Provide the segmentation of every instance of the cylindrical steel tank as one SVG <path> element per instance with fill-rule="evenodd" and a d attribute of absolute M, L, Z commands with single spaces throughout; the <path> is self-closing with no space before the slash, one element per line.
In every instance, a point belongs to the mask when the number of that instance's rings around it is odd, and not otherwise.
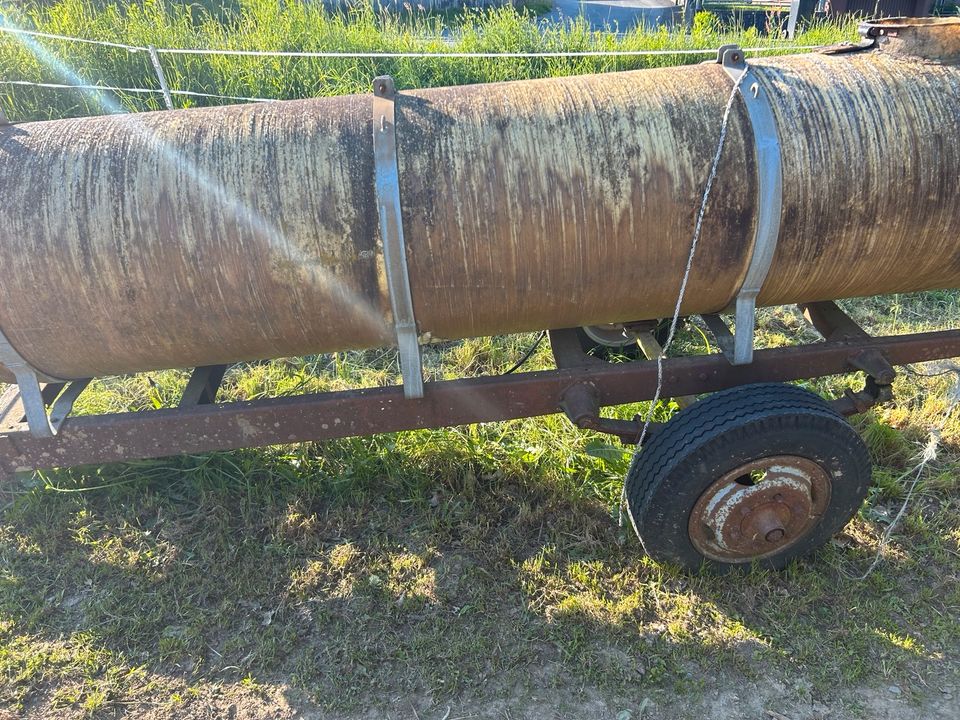
<path fill-rule="evenodd" d="M 74 378 L 377 346 L 394 342 L 379 236 L 372 148 L 372 94 L 345 97 L 18 124 L 0 127 L 0 328 L 24 358 L 51 377 Z M 414 308 L 421 333 L 454 338 L 660 317 L 672 313 L 732 80 L 718 64 L 403 92 L 397 99 L 397 134 L 402 214 Z M 750 61 L 772 102 L 782 150 L 783 212 L 776 254 L 758 302 L 766 305 L 960 286 L 960 71 L 955 58 L 933 63 L 881 51 L 793 56 Z M 730 304 L 747 270 L 757 212 L 756 163 L 747 112 L 737 101 L 684 304 L 684 313 L 718 311 Z"/>

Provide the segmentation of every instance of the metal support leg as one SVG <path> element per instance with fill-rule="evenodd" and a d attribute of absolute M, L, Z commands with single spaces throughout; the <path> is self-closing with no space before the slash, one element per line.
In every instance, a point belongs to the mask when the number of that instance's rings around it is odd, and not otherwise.
<path fill-rule="evenodd" d="M 45 394 L 41 381 L 42 374 L 33 367 L 10 343 L 6 336 L 0 330 L 0 362 L 14 375 L 19 393 L 19 398 L 30 431 L 35 437 L 48 438 L 56 435 L 60 425 L 72 406 L 74 398 L 61 406 L 61 412 L 54 418 L 48 417 L 47 406 L 54 398 L 48 397 L 52 391 L 47 390 Z M 76 392 L 77 396 L 90 380 L 78 381 L 82 384 Z M 63 388 L 65 383 L 55 383 L 54 394 Z M 67 412 L 63 413 L 65 407 Z"/>
<path fill-rule="evenodd" d="M 728 359 L 732 358 L 734 351 L 734 337 L 726 323 L 720 315 L 716 314 L 704 314 L 701 317 L 708 329 L 714 337 L 717 344 L 723 353 Z"/>
<path fill-rule="evenodd" d="M 71 412 L 76 400 L 89 383 L 90 378 L 66 383 L 39 383 L 39 393 L 42 404 L 42 415 L 38 418 L 34 411 L 34 422 L 40 422 L 41 429 L 45 424 L 51 428 L 51 435 L 38 435 L 31 430 L 31 433 L 38 437 L 51 437 L 58 432 L 62 424 Z M 26 422 L 30 428 L 30 416 L 28 409 L 32 411 L 37 405 L 35 398 L 30 400 L 30 406 L 23 394 L 21 385 L 11 385 L 0 399 L 0 432 L 16 431 Z M 49 407 L 49 417 L 46 416 Z"/>
<path fill-rule="evenodd" d="M 228 365 L 210 365 L 195 368 L 181 397 L 179 407 L 183 408 L 197 405 L 212 404 L 216 402 L 216 396 L 224 375 L 227 369 Z"/>

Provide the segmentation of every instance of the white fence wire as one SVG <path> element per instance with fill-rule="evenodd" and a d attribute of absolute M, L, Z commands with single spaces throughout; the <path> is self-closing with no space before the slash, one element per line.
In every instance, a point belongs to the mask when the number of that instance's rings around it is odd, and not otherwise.
<path fill-rule="evenodd" d="M 411 52 L 403 51 L 393 52 L 371 51 L 289 51 L 200 48 L 167 48 L 155 47 L 156 54 L 181 55 L 206 55 L 264 57 L 325 58 L 384 58 L 388 59 L 421 58 L 493 59 L 500 58 L 562 58 L 622 56 L 717 55 L 717 48 L 689 48 L 646 50 L 531 51 L 483 52 Z M 0 26 L 0 32 L 71 42 L 91 44 L 123 49 L 133 52 L 150 53 L 150 47 L 53 34 L 4 26 Z M 769 45 L 742 49 L 745 53 L 758 53 L 816 49 L 816 45 Z"/>
<path fill-rule="evenodd" d="M 148 88 L 135 88 L 89 84 L 65 84 L 16 80 L 0 80 L 0 85 L 17 86 L 29 86 L 42 88 L 87 91 L 102 91 L 120 93 L 162 95 L 164 91 L 160 89 Z M 232 100 L 244 102 L 277 102 L 276 98 L 262 98 L 212 94 L 192 91 L 169 89 L 170 95 L 199 97 Z"/>
<path fill-rule="evenodd" d="M 169 96 L 187 96 L 247 102 L 270 102 L 278 99 L 223 95 L 168 88 L 162 69 L 157 59 L 157 55 L 187 55 L 345 59 L 544 59 L 657 56 L 715 56 L 719 50 L 712 48 L 688 48 L 645 50 L 625 50 L 467 52 L 357 51 L 287 51 L 202 48 L 165 48 L 133 45 L 115 42 L 70 36 L 0 25 L 0 33 L 59 41 L 94 45 L 126 50 L 132 53 L 148 53 L 159 82 L 160 88 L 134 88 L 89 84 L 67 84 L 18 80 L 0 80 L 0 85 L 15 86 L 30 86 L 49 89 L 159 95 L 167 99 L 170 108 Z M 744 53 L 759 54 L 817 49 L 816 45 L 770 45 L 743 49 Z"/>

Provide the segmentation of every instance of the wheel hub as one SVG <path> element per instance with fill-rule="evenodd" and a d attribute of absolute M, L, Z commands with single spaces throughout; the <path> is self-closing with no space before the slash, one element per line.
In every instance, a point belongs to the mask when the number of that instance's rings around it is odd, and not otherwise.
<path fill-rule="evenodd" d="M 696 548 L 706 557 L 725 562 L 748 562 L 777 553 L 797 542 L 814 528 L 829 504 L 831 488 L 829 476 L 819 464 L 798 456 L 781 455 L 768 457 L 745 464 L 727 473 L 708 487 L 695 504 L 689 519 L 689 536 Z"/>

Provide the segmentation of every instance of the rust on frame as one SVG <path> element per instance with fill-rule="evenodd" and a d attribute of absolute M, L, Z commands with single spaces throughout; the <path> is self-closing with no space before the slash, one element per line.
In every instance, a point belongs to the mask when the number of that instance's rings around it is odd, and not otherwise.
<path fill-rule="evenodd" d="M 387 387 L 249 401 L 66 419 L 59 434 L 52 438 L 34 438 L 25 430 L 0 433 L 0 472 L 117 461 L 298 442 L 512 419 L 558 413 L 566 390 L 587 382 L 599 407 L 652 399 L 657 383 L 656 362 L 640 361 L 500 376 L 427 383 L 424 399 L 406 400 L 401 387 Z M 960 331 L 952 330 L 895 337 L 864 338 L 756 351 L 753 364 L 734 366 L 722 355 L 671 358 L 664 361 L 663 396 L 693 395 L 756 382 L 780 382 L 854 372 L 857 354 L 877 350 L 893 365 L 927 361 L 960 355 Z"/>

